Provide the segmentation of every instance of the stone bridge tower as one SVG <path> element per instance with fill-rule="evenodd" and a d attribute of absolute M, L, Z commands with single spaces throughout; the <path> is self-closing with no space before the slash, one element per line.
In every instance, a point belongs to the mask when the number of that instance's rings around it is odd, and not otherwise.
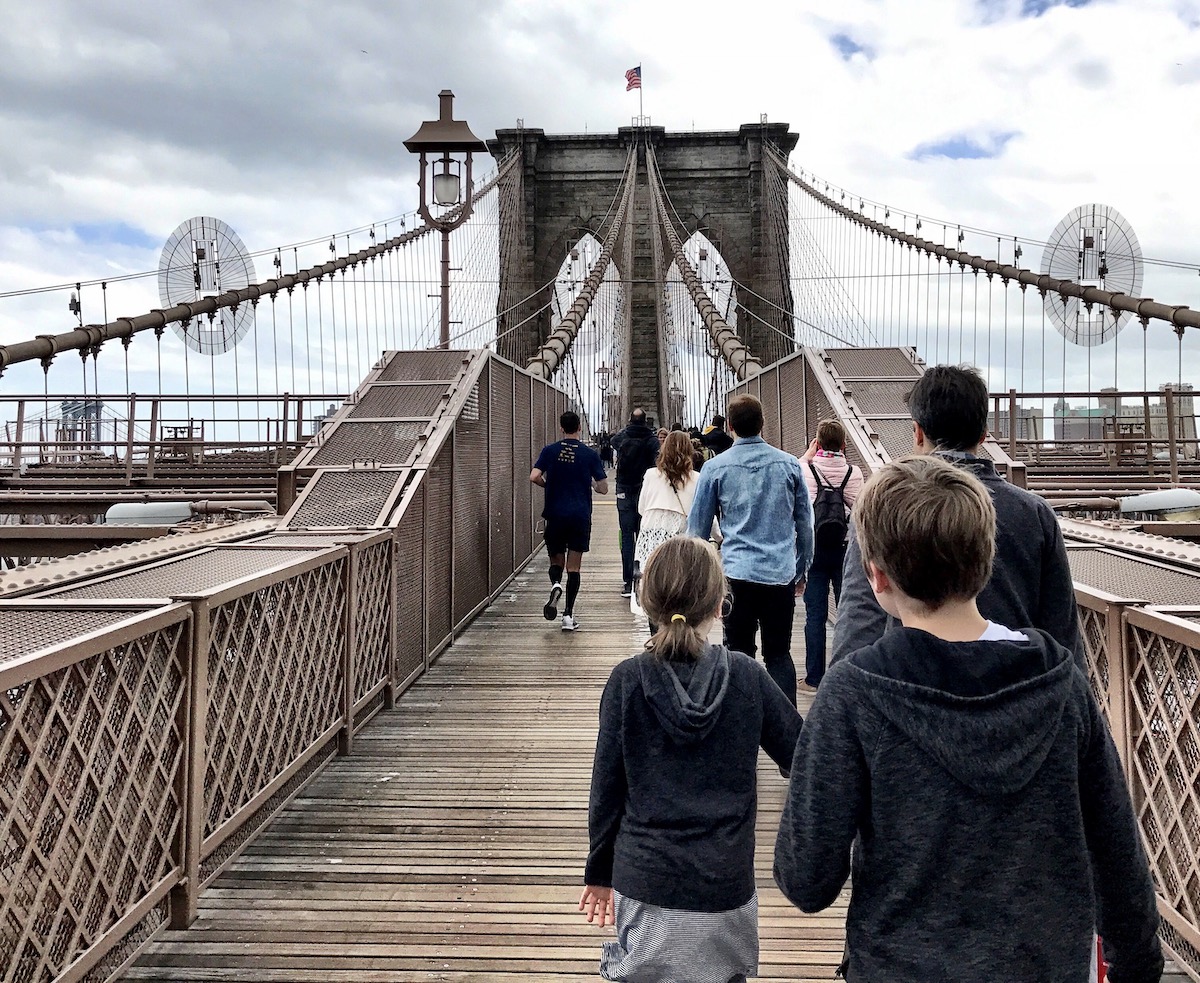
<path fill-rule="evenodd" d="M 630 390 L 623 405 L 643 405 L 663 422 L 665 395 L 660 384 L 659 339 L 651 241 L 650 209 L 644 143 L 651 141 L 670 203 L 689 235 L 700 230 L 713 242 L 733 279 L 747 288 L 739 292 L 738 333 L 765 365 L 786 353 L 785 337 L 791 337 L 791 322 L 781 311 L 792 311 L 787 238 L 778 231 L 787 228 L 787 183 L 770 179 L 769 162 L 764 169 L 763 143 L 773 145 L 787 158 L 798 140 L 785 123 L 744 124 L 736 131 L 667 133 L 662 127 L 625 127 L 614 134 L 548 135 L 541 129 L 504 129 L 487 146 L 498 159 L 520 146 L 523 150 L 523 216 L 500 215 L 501 229 L 524 228 L 525 243 L 509 245 L 501 257 L 501 310 L 508 306 L 503 297 L 526 296 L 538 285 L 550 284 L 571 247 L 588 232 L 603 240 L 601 226 L 618 192 L 631 145 L 638 146 L 637 186 L 632 201 L 634 256 L 615 256 L 623 278 L 633 277 Z M 548 311 L 509 331 L 512 326 L 549 300 L 548 292 L 522 309 L 503 316 L 497 324 L 501 354 L 522 364 L 553 329 Z"/>

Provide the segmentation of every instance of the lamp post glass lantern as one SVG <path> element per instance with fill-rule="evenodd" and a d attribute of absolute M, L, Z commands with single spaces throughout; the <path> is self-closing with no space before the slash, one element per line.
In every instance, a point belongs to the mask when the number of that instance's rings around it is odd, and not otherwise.
<path fill-rule="evenodd" d="M 486 144 L 473 134 L 465 121 L 454 120 L 452 115 L 453 93 L 449 89 L 439 92 L 440 119 L 423 122 L 415 135 L 403 142 L 406 149 L 419 156 L 419 212 L 426 223 L 440 231 L 442 239 L 441 276 L 441 316 L 439 348 L 449 348 L 449 283 L 450 261 L 449 233 L 469 219 L 472 211 L 472 167 L 473 153 L 486 151 Z M 450 209 L 436 217 L 430 211 L 428 196 L 427 171 L 435 169 L 432 178 L 432 204 Z"/>

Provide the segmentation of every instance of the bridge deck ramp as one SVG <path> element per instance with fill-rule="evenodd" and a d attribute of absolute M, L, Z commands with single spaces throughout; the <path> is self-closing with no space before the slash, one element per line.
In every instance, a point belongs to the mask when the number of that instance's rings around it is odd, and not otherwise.
<path fill-rule="evenodd" d="M 542 619 L 546 561 L 542 554 L 401 699 L 393 711 L 380 714 L 356 740 L 353 756 L 335 760 L 287 806 L 270 827 L 201 898 L 200 917 L 188 931 L 166 933 L 126 974 L 138 981 L 338 981 L 403 983 L 419 980 L 596 980 L 601 941 L 611 935 L 586 924 L 576 909 L 587 846 L 587 802 L 600 692 L 613 665 L 639 649 L 646 636 L 621 597 L 615 509 L 610 498 L 599 504 L 577 612 L 583 627 L 573 635 Z M 789 905 L 772 883 L 770 865 L 785 783 L 768 757 L 761 755 L 757 859 L 763 979 L 828 980 L 841 956 L 846 900 L 819 916 L 804 915 Z M 802 650 L 802 616 L 798 616 L 796 640 Z"/>

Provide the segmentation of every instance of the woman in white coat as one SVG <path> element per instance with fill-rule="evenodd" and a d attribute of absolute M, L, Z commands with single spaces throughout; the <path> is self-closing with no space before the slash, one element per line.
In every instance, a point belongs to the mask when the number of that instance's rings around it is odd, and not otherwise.
<path fill-rule="evenodd" d="M 646 471 L 638 503 L 641 525 L 635 549 L 635 574 L 639 574 L 651 552 L 668 539 L 686 532 L 688 515 L 700 477 L 693 468 L 693 450 L 690 438 L 684 431 L 672 431 L 662 441 L 655 467 Z"/>

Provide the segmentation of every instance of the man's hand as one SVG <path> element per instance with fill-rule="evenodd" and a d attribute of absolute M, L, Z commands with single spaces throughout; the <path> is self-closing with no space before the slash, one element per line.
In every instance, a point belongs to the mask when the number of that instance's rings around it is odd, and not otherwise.
<path fill-rule="evenodd" d="M 612 902 L 612 888 L 587 885 L 583 890 L 579 904 L 579 910 L 585 913 L 586 920 L 602 928 L 608 925 L 615 924 Z"/>
<path fill-rule="evenodd" d="M 795 597 L 802 597 L 806 588 L 806 578 L 797 579 L 795 586 Z"/>

